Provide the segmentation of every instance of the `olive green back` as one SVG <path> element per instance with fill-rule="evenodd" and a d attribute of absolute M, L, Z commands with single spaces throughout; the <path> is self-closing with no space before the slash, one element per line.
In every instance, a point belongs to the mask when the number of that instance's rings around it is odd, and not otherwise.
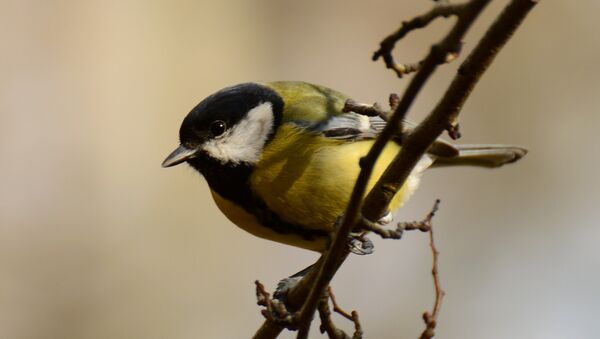
<path fill-rule="evenodd" d="M 347 97 L 341 93 L 326 87 L 321 86 L 304 82 L 286 81 L 272 82 L 264 85 L 276 91 L 284 100 L 284 107 L 283 122 L 292 121 L 298 121 L 315 122 L 323 120 L 329 116 L 343 114 L 342 109 Z"/>

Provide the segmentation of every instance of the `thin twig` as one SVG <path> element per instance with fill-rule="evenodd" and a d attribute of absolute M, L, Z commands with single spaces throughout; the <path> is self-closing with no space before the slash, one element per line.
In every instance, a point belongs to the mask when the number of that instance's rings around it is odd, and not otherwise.
<path fill-rule="evenodd" d="M 389 121 L 393 113 L 397 108 L 400 102 L 400 98 L 397 94 L 393 93 L 389 95 L 389 103 L 390 109 L 388 110 L 383 109 L 377 102 L 371 105 L 359 103 L 349 98 L 345 103 L 341 111 L 347 113 L 352 112 L 360 114 L 367 116 L 378 116 L 385 121 Z"/>
<path fill-rule="evenodd" d="M 339 305 L 331 287 L 328 287 L 328 294 L 334 308 L 334 312 L 335 312 L 341 315 L 345 318 L 353 322 L 354 323 L 355 331 L 352 338 L 354 339 L 358 339 L 362 338 L 363 332 L 361 324 L 359 320 L 358 312 L 354 310 L 349 313 L 339 306 Z"/>
<path fill-rule="evenodd" d="M 401 27 L 396 31 L 384 39 L 380 44 L 380 48 L 372 55 L 373 62 L 382 57 L 388 69 L 392 69 L 400 79 L 407 74 L 418 71 L 423 65 L 424 61 L 411 64 L 396 63 L 392 54 L 395 44 L 402 39 L 409 33 L 414 30 L 425 27 L 437 18 L 442 17 L 446 18 L 452 16 L 460 16 L 466 7 L 466 4 L 455 4 L 441 3 L 435 5 L 431 10 L 426 13 L 416 17 L 409 21 L 403 21 Z M 447 64 L 456 58 L 460 50 L 460 46 L 455 50 L 449 50 L 444 60 Z"/>
<path fill-rule="evenodd" d="M 497 54 L 509 39 L 530 10 L 534 7 L 537 1 L 533 0 L 512 0 L 490 27 L 461 66 L 456 75 L 443 97 L 424 121 L 420 124 L 403 140 L 402 149 L 367 196 L 364 205 L 363 209 L 373 214 L 364 216 L 371 220 L 377 220 L 377 216 L 387 211 L 390 201 L 402 186 L 421 157 L 444 130 L 454 129 L 458 122 L 458 114 L 481 76 L 487 69 Z"/>
<path fill-rule="evenodd" d="M 420 339 L 430 339 L 434 337 L 437 320 L 445 293 L 441 287 L 439 275 L 439 263 L 438 265 L 439 252 L 436 247 L 434 239 L 433 229 L 430 217 L 429 228 L 429 241 L 433 259 L 432 270 L 432 275 L 434 283 L 435 293 L 435 300 L 432 313 L 426 312 L 422 315 L 426 326 L 425 330 L 421 333 Z"/>
<path fill-rule="evenodd" d="M 326 296 L 319 301 L 318 308 L 321 324 L 320 329 L 321 333 L 326 333 L 330 339 L 352 339 L 344 331 L 338 328 L 333 321 L 331 315 L 331 311 L 329 307 L 328 301 L 328 297 Z"/>
<path fill-rule="evenodd" d="M 359 319 L 358 313 L 354 310 L 349 313 L 339 306 L 331 288 L 332 287 L 328 287 L 327 292 L 319 302 L 318 308 L 321 321 L 321 325 L 320 329 L 322 333 L 326 332 L 330 338 L 339 339 L 361 339 L 363 335 L 363 331 Z M 328 304 L 330 298 L 333 306 L 333 311 L 339 314 L 343 317 L 353 322 L 355 330 L 351 338 L 344 332 L 336 327 L 331 317 L 331 311 Z"/>
<path fill-rule="evenodd" d="M 264 286 L 261 282 L 257 280 L 255 281 L 256 289 L 257 305 L 266 307 L 260 312 L 268 321 L 279 324 L 280 326 L 292 329 L 294 328 L 294 322 L 293 315 L 288 312 L 284 304 L 278 300 L 272 299 L 270 295 L 266 290 Z"/>
<path fill-rule="evenodd" d="M 395 229 L 387 229 L 377 223 L 375 223 L 363 217 L 360 222 L 361 227 L 367 230 L 375 233 L 385 239 L 401 239 L 405 231 L 418 230 L 422 232 L 428 232 L 431 228 L 432 219 L 439 207 L 440 200 L 437 199 L 428 215 L 423 220 L 408 222 L 400 222 Z"/>

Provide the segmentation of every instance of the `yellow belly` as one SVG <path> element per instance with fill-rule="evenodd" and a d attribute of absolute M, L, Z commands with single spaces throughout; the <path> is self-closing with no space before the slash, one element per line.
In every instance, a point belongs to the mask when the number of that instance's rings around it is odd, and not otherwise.
<path fill-rule="evenodd" d="M 267 145 L 251 177 L 251 189 L 264 200 L 268 207 L 277 213 L 283 220 L 312 229 L 332 230 L 336 218 L 342 214 L 345 209 L 360 170 L 358 160 L 367 153 L 373 143 L 373 139 L 353 142 L 335 140 L 319 136 L 302 133 L 295 127 L 288 125 L 281 125 L 275 140 Z M 401 207 L 418 185 L 420 173 L 431 164 L 431 159 L 427 157 L 422 159 L 402 188 L 394 198 L 390 207 L 394 209 Z M 369 188 L 374 184 L 400 149 L 396 143 L 390 142 L 385 148 L 374 169 Z"/>
<path fill-rule="evenodd" d="M 217 193 L 211 190 L 214 201 L 223 214 L 232 222 L 244 230 L 258 237 L 306 249 L 320 252 L 326 249 L 328 238 L 319 238 L 309 241 L 295 234 L 286 234 L 278 233 L 260 224 L 254 215 L 250 214 L 242 208 L 230 201 L 222 197 Z"/>

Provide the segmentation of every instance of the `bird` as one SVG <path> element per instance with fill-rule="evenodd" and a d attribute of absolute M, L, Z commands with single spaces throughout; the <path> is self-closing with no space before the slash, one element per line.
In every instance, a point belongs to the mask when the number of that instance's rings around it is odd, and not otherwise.
<path fill-rule="evenodd" d="M 166 167 L 187 163 L 205 178 L 217 207 L 232 222 L 244 230 L 258 237 L 322 253 L 327 249 L 332 239 L 336 221 L 344 212 L 360 170 L 359 161 L 366 154 L 387 123 L 381 118 L 343 111 L 348 96 L 327 87 L 299 81 L 260 82 L 243 83 L 222 89 L 202 100 L 185 116 L 179 130 L 179 146 L 167 156 L 161 166 Z M 391 201 L 389 214 L 381 216 L 380 223 L 390 223 L 392 212 L 400 208 L 418 187 L 422 173 L 429 167 L 469 165 L 493 168 L 517 161 L 528 152 L 522 147 L 506 145 L 456 145 L 439 138 L 419 161 L 404 184 Z M 387 143 L 376 163 L 369 184 L 370 189 L 402 147 L 400 137 Z"/>

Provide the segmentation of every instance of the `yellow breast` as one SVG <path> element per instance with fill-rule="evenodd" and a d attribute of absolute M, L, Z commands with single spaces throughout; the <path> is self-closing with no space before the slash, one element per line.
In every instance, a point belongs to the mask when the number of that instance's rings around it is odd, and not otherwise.
<path fill-rule="evenodd" d="M 262 156 L 251 177 L 251 187 L 265 202 L 269 208 L 276 212 L 284 220 L 291 223 L 303 225 L 311 229 L 321 229 L 332 230 L 336 218 L 342 214 L 348 202 L 355 182 L 360 170 L 358 163 L 360 158 L 365 155 L 373 144 L 373 140 L 367 140 L 352 142 L 335 140 L 312 134 L 303 133 L 299 128 L 289 124 L 283 124 L 279 129 L 275 140 L 269 143 L 263 152 Z M 395 209 L 400 207 L 417 187 L 420 173 L 431 164 L 430 158 L 424 158 L 411 175 L 409 179 L 392 201 L 391 208 Z M 385 148 L 376 165 L 369 186 L 373 185 L 400 149 L 396 143 L 390 142 Z"/>

